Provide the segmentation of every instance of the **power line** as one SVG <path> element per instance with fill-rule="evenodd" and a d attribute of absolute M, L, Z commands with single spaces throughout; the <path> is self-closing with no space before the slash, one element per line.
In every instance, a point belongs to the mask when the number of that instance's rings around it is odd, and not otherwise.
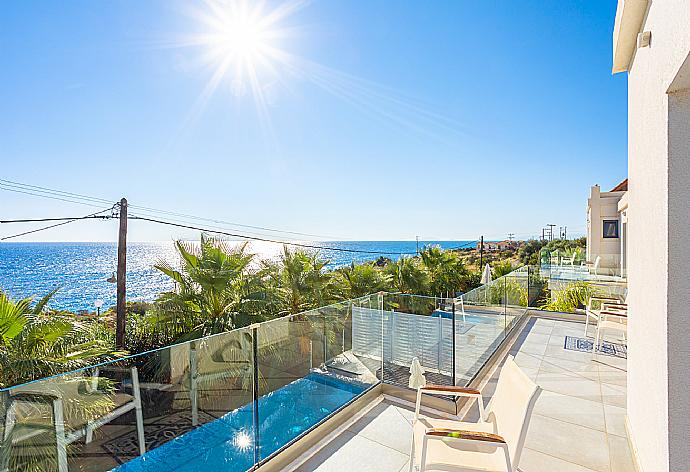
<path fill-rule="evenodd" d="M 73 199 L 64 198 L 49 194 L 36 193 L 32 191 L 26 190 L 22 190 L 8 186 L 0 181 L 0 190 L 3 190 L 18 193 L 61 201 L 71 203 L 89 206 L 92 207 L 101 207 L 101 205 L 97 205 L 93 203 L 89 203 Z"/>
<path fill-rule="evenodd" d="M 133 216 L 128 219 L 141 220 L 171 226 L 211 233 L 220 234 L 227 236 L 250 240 L 295 246 L 312 249 L 336 251 L 354 253 L 374 254 L 378 255 L 387 254 L 414 255 L 417 253 L 411 252 L 387 251 L 372 251 L 332 247 L 276 240 L 222 231 L 195 226 L 177 223 L 161 220 L 139 216 Z"/>
<path fill-rule="evenodd" d="M 0 220 L 0 224 L 21 223 L 43 222 L 52 221 L 67 221 L 65 220 L 74 221 L 84 219 L 108 219 L 112 216 L 98 216 L 94 215 L 90 215 L 78 217 L 72 217 L 50 218 L 28 219 L 4 220 Z"/>
<path fill-rule="evenodd" d="M 111 200 L 79 194 L 55 189 L 17 182 L 4 179 L 0 179 L 0 184 L 29 189 L 38 192 L 61 195 L 81 200 L 87 200 L 100 203 L 111 203 Z"/>
<path fill-rule="evenodd" d="M 145 211 L 138 211 L 135 213 L 130 213 L 130 216 L 143 216 L 155 218 L 155 217 L 159 216 L 157 213 Z M 166 220 L 185 224 L 195 224 L 194 220 L 175 218 L 171 217 L 167 217 Z M 248 234 L 260 237 L 270 236 L 271 235 L 261 232 L 257 232 L 244 230 L 241 232 Z M 224 226 L 206 225 L 206 227 L 214 229 L 223 230 L 232 229 L 234 228 L 228 228 Z M 285 235 L 281 238 L 297 241 L 299 240 L 297 238 Z"/>
<path fill-rule="evenodd" d="M 111 207 L 89 215 L 69 219 L 65 218 L 48 218 L 32 220 L 6 220 L 0 221 L 0 223 L 34 222 L 39 221 L 58 221 L 62 220 L 61 222 L 47 226 L 0 238 L 0 241 L 11 239 L 22 236 L 42 231 L 68 224 L 79 220 L 99 218 L 104 219 L 110 218 L 113 216 L 96 216 L 107 211 L 112 211 L 113 207 Z"/>
<path fill-rule="evenodd" d="M 0 189 L 35 196 L 85 205 L 101 207 L 93 203 L 111 203 L 111 200 L 63 191 L 50 188 L 17 182 L 4 179 L 0 179 Z M 137 205 L 129 205 L 130 208 L 167 216 L 174 216 L 197 221 L 202 221 L 235 227 L 254 229 L 264 231 L 310 237 L 340 240 L 346 240 L 349 238 L 344 238 L 286 230 L 237 223 L 216 219 L 157 209 L 149 207 Z"/>

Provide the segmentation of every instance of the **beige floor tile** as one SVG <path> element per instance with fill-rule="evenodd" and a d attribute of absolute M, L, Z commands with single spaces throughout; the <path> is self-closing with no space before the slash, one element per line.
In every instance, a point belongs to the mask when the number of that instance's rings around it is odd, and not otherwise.
<path fill-rule="evenodd" d="M 540 357 L 544 355 L 547 348 L 547 344 L 544 344 L 528 342 L 520 346 L 519 352 L 534 355 Z"/>
<path fill-rule="evenodd" d="M 395 406 L 382 402 L 365 415 L 364 417 L 347 429 L 349 431 L 405 454 L 409 454 L 411 446 L 412 427 L 406 418 L 402 416 Z"/>
<path fill-rule="evenodd" d="M 545 357 L 568 360 L 576 362 L 593 362 L 591 353 L 569 350 L 565 349 L 563 344 L 559 345 L 549 345 L 546 350 Z"/>
<path fill-rule="evenodd" d="M 612 370 L 600 370 L 600 375 L 599 373 L 600 381 L 603 383 L 627 388 L 627 373 L 616 369 Z"/>
<path fill-rule="evenodd" d="M 539 369 L 537 368 L 521 368 L 521 369 L 532 381 L 537 382 L 538 372 L 539 374 Z"/>
<path fill-rule="evenodd" d="M 591 472 L 592 469 L 587 468 L 531 449 L 525 447 L 518 468 L 519 472 Z"/>
<path fill-rule="evenodd" d="M 345 431 L 323 449 L 295 471 L 300 472 L 343 472 L 347 471 L 370 472 L 398 472 L 407 461 L 409 456 L 358 435 Z"/>
<path fill-rule="evenodd" d="M 542 333 L 536 332 L 530 332 L 526 333 L 521 333 L 520 338 L 523 343 L 535 343 L 543 345 L 548 344 L 551 334 Z"/>
<path fill-rule="evenodd" d="M 543 391 L 535 406 L 535 413 L 552 418 L 606 432 L 606 427 L 603 404 L 595 402 L 572 396 L 558 394 L 548 391 Z"/>
<path fill-rule="evenodd" d="M 548 357 L 544 357 L 540 366 L 540 370 L 547 373 L 554 373 L 569 374 L 586 378 L 590 380 L 598 382 L 600 379 L 598 366 L 592 362 L 584 360 L 577 361 Z"/>
<path fill-rule="evenodd" d="M 604 356 L 598 355 L 595 362 L 599 365 L 601 371 L 622 372 L 627 372 L 627 359 L 609 356 Z"/>
<path fill-rule="evenodd" d="M 554 329 L 554 327 L 552 326 L 536 324 L 529 327 L 528 328 L 529 332 L 532 333 L 546 334 L 550 335 Z"/>
<path fill-rule="evenodd" d="M 626 408 L 627 402 L 626 389 L 623 387 L 607 384 L 601 384 L 601 389 L 602 399 L 604 404 L 616 406 L 622 408 Z"/>
<path fill-rule="evenodd" d="M 596 402 L 602 402 L 602 397 L 600 384 L 583 376 L 575 374 L 554 373 L 546 372 L 541 369 L 537 378 L 537 383 L 544 389 L 553 392 L 565 395 L 573 396 Z"/>
<path fill-rule="evenodd" d="M 535 414 L 531 421 L 526 442 L 526 447 L 556 457 L 565 461 L 580 465 L 601 472 L 610 472 L 608 447 L 605 433 L 588 428 Z"/>
<path fill-rule="evenodd" d="M 604 409 L 607 433 L 623 437 L 627 437 L 627 431 L 625 425 L 626 409 L 617 406 L 609 405 L 604 405 Z"/>
<path fill-rule="evenodd" d="M 584 323 L 580 324 L 576 323 L 567 323 L 565 324 L 557 324 L 552 331 L 552 335 L 565 335 L 577 337 L 585 337 L 584 330 L 585 326 Z M 588 333 L 594 333 L 590 326 Z"/>
<path fill-rule="evenodd" d="M 540 367 L 542 360 L 541 356 L 536 355 L 523 352 L 519 352 L 514 355 L 514 359 L 517 365 L 522 368 L 526 368 L 537 369 Z"/>
<path fill-rule="evenodd" d="M 611 460 L 611 472 L 637 472 L 632 458 L 632 455 L 627 438 L 611 435 L 608 438 Z"/>

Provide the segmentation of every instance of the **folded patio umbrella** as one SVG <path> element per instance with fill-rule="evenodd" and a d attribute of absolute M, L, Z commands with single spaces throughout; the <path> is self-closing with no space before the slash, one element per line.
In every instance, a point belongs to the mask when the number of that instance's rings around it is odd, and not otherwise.
<path fill-rule="evenodd" d="M 489 264 L 487 263 L 484 268 L 481 279 L 481 284 L 487 284 L 491 282 L 492 281 L 491 268 Z"/>
<path fill-rule="evenodd" d="M 422 387 L 426 385 L 426 380 L 424 376 L 424 370 L 420 363 L 419 359 L 417 357 L 413 357 L 410 369 L 409 387 L 413 389 L 417 389 Z"/>

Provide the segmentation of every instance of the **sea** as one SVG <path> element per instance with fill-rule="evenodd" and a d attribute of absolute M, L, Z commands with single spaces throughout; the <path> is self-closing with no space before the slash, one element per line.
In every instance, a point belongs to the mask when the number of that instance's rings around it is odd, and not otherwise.
<path fill-rule="evenodd" d="M 96 311 L 95 304 L 97 300 L 103 301 L 104 310 L 116 303 L 116 284 L 108 281 L 115 274 L 117 262 L 117 243 L 95 242 L 15 243 L 0 243 L 0 289 L 13 298 L 33 297 L 38 299 L 55 288 L 59 289 L 49 304 L 51 308 L 75 312 L 84 311 Z M 171 280 L 153 267 L 160 261 L 166 261 L 174 266 L 179 265 L 179 259 L 172 241 L 158 242 L 129 242 L 127 249 L 127 301 L 153 301 L 162 292 L 170 290 L 173 286 Z M 334 269 L 355 262 L 374 260 L 381 256 L 396 260 L 404 254 L 415 254 L 418 246 L 416 241 L 302 241 L 298 243 L 316 246 L 319 256 L 328 261 L 328 269 Z M 249 242 L 247 250 L 256 255 L 255 261 L 279 259 L 283 245 L 263 242 Z M 435 245 L 445 249 L 474 246 L 472 241 L 419 241 L 419 248 L 429 245 Z M 368 251 L 366 253 L 346 251 Z"/>

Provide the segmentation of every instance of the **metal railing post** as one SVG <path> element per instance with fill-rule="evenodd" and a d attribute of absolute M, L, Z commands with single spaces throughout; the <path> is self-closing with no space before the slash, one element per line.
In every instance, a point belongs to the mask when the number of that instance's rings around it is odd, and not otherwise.
<path fill-rule="evenodd" d="M 504 318 L 504 337 L 508 334 L 506 333 L 507 323 L 507 276 L 503 276 L 503 302 L 504 314 L 503 312 Z"/>
<path fill-rule="evenodd" d="M 191 409 L 191 421 L 193 426 L 198 426 L 198 361 L 197 357 L 196 342 L 193 341 L 190 343 L 189 360 L 190 393 Z"/>
<path fill-rule="evenodd" d="M 252 330 L 252 348 L 253 370 L 253 412 L 254 434 L 254 466 L 258 465 L 260 461 L 260 430 L 258 402 L 259 398 L 259 379 L 258 356 L 258 330 L 259 324 L 253 324 L 249 326 Z"/>
<path fill-rule="evenodd" d="M 453 299 L 451 305 L 452 303 L 452 345 L 451 351 L 452 379 L 452 385 L 456 385 L 456 301 L 457 300 Z"/>
<path fill-rule="evenodd" d="M 531 283 L 531 266 L 527 264 L 527 298 L 526 307 L 529 308 L 531 303 L 531 295 L 530 291 Z"/>
<path fill-rule="evenodd" d="M 327 315 L 325 312 L 323 315 L 323 330 L 322 334 L 323 338 L 323 363 L 322 365 L 324 369 L 326 368 L 327 358 L 327 320 L 326 322 Z"/>
<path fill-rule="evenodd" d="M 0 392 L 0 420 L 2 421 L 0 439 L 0 465 L 0 472 L 9 472 L 10 457 L 12 452 L 12 439 L 11 432 L 6 429 L 9 427 L 8 417 L 11 399 L 10 400 L 9 390 L 4 392 Z"/>
<path fill-rule="evenodd" d="M 383 292 L 378 292 L 378 307 L 380 316 L 381 324 L 381 350 L 382 348 L 381 357 L 381 382 L 384 382 L 385 375 L 384 365 L 385 367 L 385 332 L 384 311 L 384 307 Z"/>

